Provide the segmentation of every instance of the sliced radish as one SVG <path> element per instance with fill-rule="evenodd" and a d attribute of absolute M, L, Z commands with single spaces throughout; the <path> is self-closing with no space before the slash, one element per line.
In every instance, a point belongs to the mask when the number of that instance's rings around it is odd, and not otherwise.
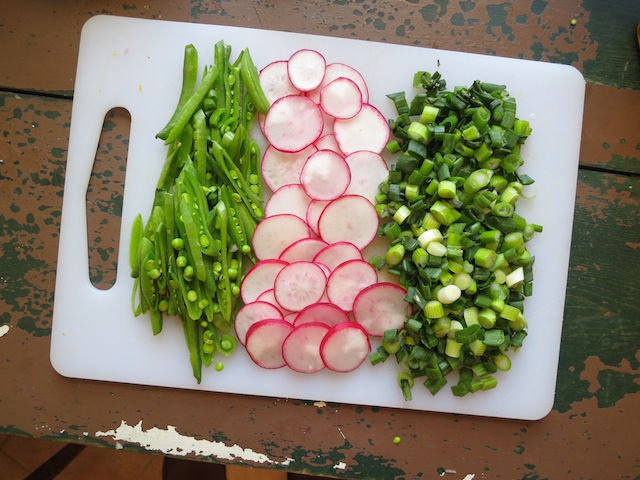
<path fill-rule="evenodd" d="M 289 78 L 294 87 L 301 91 L 306 92 L 316 89 L 321 83 L 325 75 L 326 62 L 325 57 L 316 50 L 306 49 L 301 49 L 292 54 L 288 60 L 287 69 Z"/>
<path fill-rule="evenodd" d="M 295 319 L 297 318 L 298 312 L 292 312 L 285 315 L 284 316 L 284 320 L 293 325 L 295 324 Z"/>
<path fill-rule="evenodd" d="M 361 110 L 354 117 L 347 119 L 336 119 L 333 128 L 336 139 L 341 151 L 346 155 L 361 150 L 368 150 L 377 153 L 381 153 L 387 144 L 390 137 L 390 128 L 385 118 L 378 109 L 369 104 L 363 104 Z"/>
<path fill-rule="evenodd" d="M 367 85 L 362 75 L 354 68 L 342 63 L 332 63 L 326 66 L 323 80 L 319 87 L 306 95 L 317 103 L 320 101 L 320 93 L 323 87 L 335 80 L 341 77 L 347 78 L 353 81 L 360 89 L 362 96 L 362 102 L 366 104 L 369 100 L 369 93 Z"/>
<path fill-rule="evenodd" d="M 312 200 L 308 206 L 306 217 L 306 221 L 310 229 L 315 235 L 319 235 L 318 226 L 319 219 L 324 209 L 329 202 L 330 201 L 316 200 Z"/>
<path fill-rule="evenodd" d="M 355 321 L 363 327 L 370 336 L 381 337 L 387 329 L 398 329 L 402 328 L 409 314 L 409 308 L 408 304 L 405 300 L 406 290 L 400 286 L 396 284 L 388 282 L 381 282 L 365 288 L 359 293 L 354 302 L 353 311 Z"/>
<path fill-rule="evenodd" d="M 334 135 L 332 134 L 323 134 L 319 139 L 314 142 L 314 146 L 319 150 L 330 150 L 335 152 L 341 155 L 344 155 L 340 150 Z"/>
<path fill-rule="evenodd" d="M 321 302 L 310 305 L 298 313 L 293 326 L 298 326 L 303 324 L 317 322 L 323 323 L 330 327 L 341 323 L 350 321 L 349 317 L 346 312 L 336 305 L 329 302 Z"/>
<path fill-rule="evenodd" d="M 333 134 L 333 126 L 335 119 L 336 118 L 327 114 L 321 109 L 321 110 L 323 114 L 323 129 L 321 133 L 320 137 L 325 136 L 331 134 Z"/>
<path fill-rule="evenodd" d="M 261 168 L 264 181 L 271 191 L 273 192 L 285 185 L 292 184 L 299 184 L 300 180 L 300 174 L 307 158 L 318 150 L 317 146 L 311 145 L 298 152 L 284 152 L 277 149 L 273 145 L 268 145 L 265 150 L 263 155 Z"/>
<path fill-rule="evenodd" d="M 265 217 L 270 217 L 275 215 L 289 213 L 297 216 L 306 221 L 307 208 L 312 199 L 307 194 L 301 184 L 285 185 L 276 190 L 265 204 L 264 211 Z"/>
<path fill-rule="evenodd" d="M 245 347 L 252 360 L 258 365 L 264 368 L 273 369 L 284 367 L 286 364 L 282 355 L 282 346 L 285 339 L 293 329 L 293 325 L 282 319 L 265 319 L 254 324 L 247 330 Z"/>
<path fill-rule="evenodd" d="M 245 304 L 256 301 L 261 294 L 268 290 L 273 289 L 275 279 L 277 275 L 287 264 L 286 262 L 274 259 L 269 259 L 260 261 L 253 266 L 246 274 L 241 283 L 241 298 Z"/>
<path fill-rule="evenodd" d="M 265 218 L 259 222 L 253 235 L 252 242 L 254 253 L 258 260 L 271 259 L 277 259 L 288 246 L 299 240 L 310 236 L 309 228 L 304 220 L 292 214 L 280 214 Z"/>
<path fill-rule="evenodd" d="M 339 119 L 347 119 L 353 117 L 361 110 L 363 102 L 362 99 L 362 93 L 360 89 L 354 81 L 348 78 L 340 77 L 330 82 L 321 89 L 320 96 L 320 105 L 325 113 Z"/>
<path fill-rule="evenodd" d="M 364 249 L 377 235 L 379 221 L 377 212 L 373 204 L 365 198 L 359 195 L 345 195 L 327 204 L 319 219 L 318 228 L 321 238 L 329 244 L 340 241 L 347 241 L 354 244 L 360 250 Z"/>
<path fill-rule="evenodd" d="M 267 319 L 283 319 L 283 316 L 280 310 L 270 303 L 258 301 L 253 301 L 255 302 L 245 304 L 237 313 L 234 322 L 234 328 L 237 339 L 243 345 L 245 345 L 247 332 L 251 326 L 259 321 Z"/>
<path fill-rule="evenodd" d="M 351 260 L 341 264 L 334 269 L 327 282 L 327 294 L 329 301 L 347 312 L 352 311 L 355 298 L 363 289 L 377 282 L 378 279 L 377 272 L 369 263 L 363 260 Z"/>
<path fill-rule="evenodd" d="M 290 81 L 288 73 L 288 62 L 285 60 L 278 60 L 269 64 L 262 69 L 259 74 L 259 80 L 266 97 L 270 104 L 283 97 L 289 95 L 294 95 L 302 93 Z"/>
<path fill-rule="evenodd" d="M 338 372 L 349 372 L 354 370 L 360 366 L 368 356 L 371 350 L 371 345 L 366 332 L 359 324 L 352 322 L 344 322 L 334 326 L 327 332 L 320 345 L 320 353 L 326 367 L 331 370 Z"/>
<path fill-rule="evenodd" d="M 361 250 L 353 244 L 347 241 L 340 241 L 330 244 L 319 252 L 312 261 L 325 265 L 332 271 L 338 266 L 343 263 L 350 260 L 361 260 L 363 259 Z"/>
<path fill-rule="evenodd" d="M 301 262 L 290 263 L 280 271 L 275 280 L 274 285 L 274 292 L 276 300 L 282 307 L 293 312 L 297 312 L 302 310 L 307 306 L 317 302 L 321 299 L 326 289 L 327 279 L 322 268 L 312 262 Z"/>
<path fill-rule="evenodd" d="M 276 149 L 287 152 L 295 152 L 303 150 L 319 138 L 323 128 L 323 117 L 321 109 L 309 98 L 299 95 L 289 95 L 276 100 L 271 106 L 266 114 L 264 126 L 264 136 Z"/>
<path fill-rule="evenodd" d="M 380 154 L 371 151 L 361 150 L 352 153 L 345 157 L 345 161 L 349 167 L 351 174 L 351 181 L 344 194 L 355 194 L 360 195 L 368 199 L 371 203 L 376 204 L 375 197 L 379 192 L 379 185 L 389 178 L 389 169 L 387 163 Z"/>
<path fill-rule="evenodd" d="M 285 309 L 279 305 L 275 297 L 274 291 L 273 287 L 259 295 L 256 301 L 265 302 L 270 304 L 277 308 L 281 312 L 283 317 L 286 318 L 292 313 L 296 313 Z"/>
<path fill-rule="evenodd" d="M 317 322 L 314 323 L 308 323 L 297 326 L 291 331 L 284 341 L 282 347 L 282 354 L 285 361 L 288 366 L 295 371 L 303 373 L 314 373 L 326 367 L 320 355 L 320 345 L 330 328 L 325 324 Z"/>
<path fill-rule="evenodd" d="M 331 270 L 327 266 L 323 264 L 318 262 L 313 262 L 317 265 L 322 269 L 327 279 L 328 279 L 331 274 Z M 326 290 L 325 292 L 325 297 L 326 295 Z M 322 298 L 321 301 L 324 301 Z M 327 300 L 328 302 L 328 298 L 327 296 Z"/>
<path fill-rule="evenodd" d="M 307 261 L 311 262 L 318 252 L 329 244 L 318 238 L 305 238 L 307 239 L 302 239 L 292 244 L 283 251 L 279 258 L 281 260 L 290 263 L 301 261 Z"/>
<path fill-rule="evenodd" d="M 351 180 L 349 168 L 344 159 L 340 154 L 330 150 L 319 150 L 308 158 L 303 167 L 300 177 L 300 182 L 308 196 L 315 200 L 332 200 L 337 198 L 344 193 Z"/>

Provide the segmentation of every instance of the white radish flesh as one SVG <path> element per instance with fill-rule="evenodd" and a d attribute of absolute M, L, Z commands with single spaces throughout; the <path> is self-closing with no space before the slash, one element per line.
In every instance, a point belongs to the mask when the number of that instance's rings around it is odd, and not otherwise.
<path fill-rule="evenodd" d="M 314 142 L 314 146 L 319 150 L 330 150 L 335 152 L 341 155 L 344 155 L 340 150 L 334 135 L 332 134 L 323 134 L 319 139 Z"/>
<path fill-rule="evenodd" d="M 312 200 L 308 206 L 307 211 L 306 217 L 306 221 L 310 229 L 315 235 L 319 235 L 318 226 L 319 219 L 326 205 L 328 205 L 329 201 L 317 200 Z"/>
<path fill-rule="evenodd" d="M 266 115 L 264 125 L 264 136 L 276 149 L 287 152 L 297 152 L 306 148 L 319 138 L 323 130 L 323 117 L 321 109 L 309 98 L 299 95 L 289 95 L 276 100 L 269 109 Z"/>
<path fill-rule="evenodd" d="M 406 321 L 409 312 L 408 303 L 404 300 L 407 292 L 402 287 L 396 284 L 388 282 L 380 282 L 364 289 L 359 293 L 354 302 L 353 311 L 355 321 L 363 327 L 369 335 L 376 337 L 381 337 L 386 329 L 401 329 Z"/>
<path fill-rule="evenodd" d="M 314 153 L 319 149 L 313 144 L 298 152 L 283 152 L 277 149 L 272 145 L 268 145 L 265 150 L 262 159 L 261 171 L 265 183 L 269 188 L 273 192 L 285 185 L 292 184 L 299 184 L 300 180 L 300 174 L 305 163 L 310 155 Z"/>
<path fill-rule="evenodd" d="M 327 279 L 322 268 L 312 262 L 296 262 L 287 265 L 278 274 L 274 283 L 274 292 L 276 300 L 282 307 L 293 312 L 297 312 L 302 310 L 309 305 L 320 301 L 326 289 Z"/>
<path fill-rule="evenodd" d="M 311 262 L 318 252 L 329 244 L 318 238 L 305 238 L 294 243 L 285 249 L 280 256 L 279 259 L 286 262 L 291 263 L 299 261 L 306 261 Z"/>
<path fill-rule="evenodd" d="M 300 175 L 300 182 L 308 196 L 315 200 L 333 200 L 341 196 L 345 191 L 351 180 L 349 168 L 342 156 L 335 152 L 330 150 L 319 150 L 308 158 L 304 166 Z"/>
<path fill-rule="evenodd" d="M 326 367 L 320 355 L 320 345 L 329 329 L 326 324 L 315 322 L 317 323 L 308 323 L 297 326 L 291 331 L 284 341 L 282 347 L 282 355 L 287 365 L 293 370 L 302 373 L 314 373 Z"/>
<path fill-rule="evenodd" d="M 377 108 L 369 104 L 363 104 L 361 110 L 354 117 L 347 119 L 336 119 L 333 128 L 336 139 L 340 149 L 346 155 L 361 150 L 368 150 L 379 154 L 383 151 L 389 140 L 391 131 L 386 119 Z"/>
<path fill-rule="evenodd" d="M 345 161 L 349 167 L 351 174 L 351 181 L 344 194 L 355 194 L 360 195 L 368 199 L 371 203 L 376 204 L 375 197 L 379 192 L 379 185 L 389 178 L 389 169 L 387 163 L 380 154 L 365 150 L 361 150 L 352 153 L 345 157 Z"/>
<path fill-rule="evenodd" d="M 247 332 L 251 326 L 259 321 L 267 319 L 283 319 L 283 316 L 280 310 L 273 305 L 266 302 L 256 301 L 254 302 L 245 304 L 237 313 L 234 322 L 234 328 L 237 339 L 243 345 L 245 345 Z"/>
<path fill-rule="evenodd" d="M 320 105 L 325 113 L 338 119 L 347 119 L 356 115 L 361 109 L 363 104 L 361 91 L 355 82 L 347 78 L 341 77 L 330 82 L 321 89 L 320 96 Z"/>
<path fill-rule="evenodd" d="M 369 93 L 367 85 L 362 75 L 355 69 L 345 64 L 336 62 L 326 66 L 323 80 L 319 87 L 307 94 L 312 99 L 318 104 L 320 100 L 320 93 L 322 88 L 334 80 L 342 77 L 352 80 L 360 89 L 362 96 L 362 102 L 366 104 L 369 100 Z"/>
<path fill-rule="evenodd" d="M 288 73 L 288 62 L 285 60 L 278 60 L 269 64 L 262 69 L 259 74 L 259 80 L 266 97 L 270 104 L 274 103 L 278 99 L 288 95 L 296 95 L 302 93 L 290 81 Z"/>
<path fill-rule="evenodd" d="M 339 307 L 329 302 L 320 302 L 310 305 L 299 312 L 294 323 L 295 326 L 301 325 L 307 323 L 318 322 L 323 323 L 330 327 L 350 320 L 346 312 Z"/>
<path fill-rule="evenodd" d="M 307 194 L 301 184 L 291 184 L 285 185 L 276 190 L 265 204 L 264 213 L 265 217 L 269 217 L 280 214 L 293 214 L 306 221 L 307 208 L 312 199 Z"/>
<path fill-rule="evenodd" d="M 327 282 L 327 294 L 329 301 L 342 309 L 346 312 L 350 312 L 353 308 L 354 301 L 358 294 L 365 288 L 376 283 L 378 279 L 376 270 L 369 263 L 362 260 L 351 260 L 336 267 L 331 274 Z"/>
<path fill-rule="evenodd" d="M 362 327 L 353 322 L 346 322 L 333 326 L 327 333 L 323 339 L 320 346 L 320 353 L 326 367 L 331 370 L 338 372 L 349 372 L 354 370 L 360 366 L 368 356 L 371 349 L 371 345 L 366 332 Z"/>
<path fill-rule="evenodd" d="M 287 364 L 282 355 L 282 346 L 285 339 L 293 329 L 293 325 L 282 319 L 264 319 L 252 325 L 247 332 L 245 347 L 249 355 L 254 362 L 261 367 L 268 369 L 275 369 L 283 367 Z"/>
<path fill-rule="evenodd" d="M 253 235 L 252 240 L 253 251 L 258 260 L 271 259 L 277 259 L 288 246 L 299 240 L 310 236 L 309 228 L 304 220 L 292 214 L 280 214 L 265 218 L 259 222 Z"/>
<path fill-rule="evenodd" d="M 357 195 L 345 195 L 330 202 L 323 211 L 319 219 L 318 228 L 320 237 L 329 244 L 340 241 L 347 241 L 354 244 L 357 248 L 361 250 L 371 243 L 376 236 L 378 231 L 379 220 L 377 212 L 373 204 L 364 197 Z"/>
<path fill-rule="evenodd" d="M 307 49 L 300 49 L 290 56 L 287 63 L 287 69 L 290 82 L 300 91 L 307 92 L 316 89 L 321 83 L 325 75 L 326 60 L 322 54 L 315 50 Z"/>
<path fill-rule="evenodd" d="M 291 312 L 283 308 L 278 303 L 275 297 L 274 291 L 273 287 L 259 295 L 256 301 L 265 302 L 270 304 L 277 308 L 282 314 L 282 316 L 286 318 L 290 314 L 296 312 Z"/>
<path fill-rule="evenodd" d="M 325 265 L 332 271 L 339 265 L 350 260 L 361 260 L 363 259 L 361 251 L 357 246 L 347 241 L 340 241 L 330 244 L 319 252 L 312 261 Z"/>
<path fill-rule="evenodd" d="M 257 262 L 247 273 L 241 283 L 241 298 L 245 304 L 253 302 L 257 300 L 259 296 L 268 290 L 273 289 L 274 282 L 277 275 L 288 263 L 275 259 L 270 259 Z"/>

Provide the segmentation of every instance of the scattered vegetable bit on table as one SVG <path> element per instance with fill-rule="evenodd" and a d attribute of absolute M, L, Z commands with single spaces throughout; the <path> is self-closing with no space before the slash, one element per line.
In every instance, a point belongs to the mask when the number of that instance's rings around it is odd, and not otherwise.
<path fill-rule="evenodd" d="M 459 371 L 459 381 L 451 387 L 455 396 L 493 388 L 498 384 L 492 373 L 511 368 L 508 352 L 518 349 L 527 335 L 527 322 L 524 315 L 524 299 L 532 294 L 534 257 L 525 245 L 543 227 L 528 222 L 515 211 L 516 203 L 524 195 L 523 186 L 533 183 L 532 179 L 518 171 L 524 162 L 519 150 L 531 132 L 530 122 L 516 118 L 516 100 L 508 94 L 505 86 L 476 81 L 469 87 L 457 87 L 449 91 L 440 74 L 421 71 L 414 75 L 413 85 L 420 92 L 408 103 L 405 92 L 389 94 L 399 116 L 389 121 L 394 137 L 386 147 L 398 157 L 376 198 L 376 208 L 383 223 L 379 231 L 392 242 L 385 256 L 371 260 L 379 269 L 386 265 L 407 291 L 406 300 L 411 306 L 411 314 L 403 328 L 385 330 L 381 346 L 369 356 L 374 365 L 393 355 L 401 366 L 398 383 L 406 400 L 411 400 L 414 381 L 419 379 L 434 396 L 446 383 L 449 372 Z"/>
<path fill-rule="evenodd" d="M 233 319 L 240 307 L 240 284 L 246 272 L 256 261 L 250 243 L 258 222 L 264 217 L 259 146 L 249 135 L 257 113 L 267 113 L 269 103 L 260 85 L 258 73 L 246 48 L 231 62 L 231 47 L 220 41 L 214 47 L 214 65 L 206 67 L 198 86 L 198 53 L 193 45 L 185 46 L 182 89 L 174 115 L 157 135 L 168 147 L 168 154 L 157 185 L 151 213 L 145 225 L 140 214 L 134 220 L 131 237 L 130 259 L 131 275 L 135 278 L 132 300 L 135 316 L 149 312 L 154 335 L 161 332 L 165 315 L 178 316 L 182 322 L 194 377 L 201 383 L 202 365 L 209 366 L 217 353 L 228 356 L 235 350 L 237 341 L 232 332 Z M 221 371 L 224 364 L 217 362 L 214 369 Z"/>

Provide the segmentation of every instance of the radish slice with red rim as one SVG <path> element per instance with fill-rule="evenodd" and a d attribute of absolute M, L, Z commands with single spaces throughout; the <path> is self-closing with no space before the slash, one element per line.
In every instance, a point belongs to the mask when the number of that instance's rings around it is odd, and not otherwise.
<path fill-rule="evenodd" d="M 262 69 L 259 74 L 259 80 L 266 97 L 270 104 L 283 97 L 289 95 L 296 95 L 302 93 L 290 81 L 288 73 L 288 62 L 285 60 L 278 60 L 269 64 Z"/>
<path fill-rule="evenodd" d="M 407 291 L 397 284 L 386 282 L 380 282 L 365 288 L 359 293 L 354 302 L 353 311 L 355 321 L 363 327 L 370 336 L 381 337 L 387 329 L 401 329 L 406 322 L 409 312 L 409 305 L 405 300 Z"/>
<path fill-rule="evenodd" d="M 335 152 L 330 150 L 319 150 L 308 158 L 303 167 L 300 177 L 300 182 L 308 196 L 312 199 L 317 200 L 332 200 L 341 196 L 347 188 L 351 180 L 351 176 L 349 168 L 342 156 Z"/>
<path fill-rule="evenodd" d="M 278 274 L 274 283 L 274 292 L 276 300 L 282 307 L 293 312 L 297 312 L 302 310 L 309 305 L 320 301 L 326 289 L 327 279 L 322 268 L 312 262 L 301 262 L 290 263 L 282 269 Z"/>
<path fill-rule="evenodd" d="M 362 93 L 360 89 L 354 81 L 348 78 L 341 77 L 332 81 L 323 87 L 320 92 L 320 105 L 325 113 L 338 119 L 347 119 L 353 117 L 361 110 L 363 102 L 362 99 Z"/>
<path fill-rule="evenodd" d="M 249 355 L 254 362 L 261 367 L 268 369 L 277 369 L 285 366 L 286 364 L 282 355 L 282 346 L 285 339 L 294 328 L 292 324 L 283 319 L 267 319 L 256 322 L 247 330 L 245 347 Z"/>
<path fill-rule="evenodd" d="M 301 261 L 306 261 L 311 262 L 317 253 L 329 244 L 318 238 L 305 238 L 307 239 L 302 239 L 292 244 L 283 251 L 279 258 L 281 260 L 290 263 Z"/>
<path fill-rule="evenodd" d="M 261 169 L 263 178 L 265 183 L 272 192 L 287 184 L 300 184 L 300 174 L 305 163 L 310 155 L 316 152 L 318 149 L 315 145 L 311 145 L 304 149 L 298 152 L 284 152 L 277 149 L 272 145 L 268 145 L 265 150 L 262 159 Z"/>
<path fill-rule="evenodd" d="M 268 290 L 273 289 L 275 279 L 277 275 L 288 263 L 275 259 L 268 259 L 256 263 L 247 273 L 243 279 L 240 286 L 241 298 L 245 304 L 256 301 L 261 294 Z"/>
<path fill-rule="evenodd" d="M 306 308 L 299 312 L 294 323 L 294 326 L 298 326 L 302 324 L 316 322 L 323 323 L 330 327 L 350 320 L 346 312 L 336 305 L 329 302 L 320 302 L 307 306 Z"/>
<path fill-rule="evenodd" d="M 279 214 L 264 219 L 259 222 L 254 232 L 252 239 L 252 244 L 254 253 L 258 260 L 273 259 L 277 259 L 288 246 L 301 239 L 310 237 L 309 229 L 305 221 L 299 217 L 292 214 Z"/>
<path fill-rule="evenodd" d="M 320 353 L 326 367 L 331 370 L 338 372 L 349 372 L 354 370 L 360 366 L 368 356 L 371 350 L 371 345 L 366 332 L 361 326 L 353 322 L 344 322 L 334 326 L 327 332 L 320 345 Z"/>
<path fill-rule="evenodd" d="M 329 301 L 347 312 L 353 310 L 354 301 L 358 294 L 365 288 L 376 283 L 378 279 L 377 272 L 374 267 L 364 260 L 351 260 L 341 264 L 334 269 L 327 282 L 327 294 Z"/>
<path fill-rule="evenodd" d="M 264 125 L 264 134 L 269 143 L 279 150 L 287 152 L 297 152 L 306 148 L 319 138 L 323 130 L 324 121 L 322 111 L 314 102 L 305 96 L 299 95 L 289 95 L 276 100 L 269 109 L 266 115 Z"/>
<path fill-rule="evenodd" d="M 340 241 L 348 241 L 361 250 L 371 243 L 376 236 L 378 231 L 379 221 L 378 214 L 373 204 L 365 198 L 359 195 L 345 195 L 330 202 L 323 211 L 319 219 L 318 228 L 321 238 L 329 244 Z"/>
<path fill-rule="evenodd" d="M 319 252 L 312 260 L 316 263 L 320 263 L 328 267 L 332 271 L 339 265 L 350 260 L 362 260 L 363 258 L 361 250 L 353 244 L 347 241 L 340 241 L 330 244 Z"/>
<path fill-rule="evenodd" d="M 270 304 L 277 308 L 282 314 L 285 318 L 292 313 L 296 313 L 285 309 L 279 305 L 275 297 L 274 291 L 273 287 L 259 295 L 256 301 L 265 302 Z"/>
<path fill-rule="evenodd" d="M 301 49 L 294 52 L 288 60 L 287 65 L 288 76 L 290 81 L 294 87 L 301 91 L 306 92 L 316 89 L 322 82 L 325 75 L 326 62 L 325 57 L 316 50 L 308 49 Z"/>
<path fill-rule="evenodd" d="M 342 63 L 336 62 L 326 66 L 323 80 L 319 87 L 312 91 L 307 93 L 307 96 L 317 103 L 320 101 L 320 93 L 323 87 L 335 80 L 341 77 L 347 78 L 353 81 L 360 89 L 362 96 L 362 102 L 366 104 L 369 100 L 369 92 L 366 82 L 361 74 L 354 68 Z"/>
<path fill-rule="evenodd" d="M 345 157 L 345 161 L 349 167 L 351 174 L 351 181 L 344 194 L 355 194 L 360 195 L 368 199 L 373 204 L 378 203 L 374 200 L 379 191 L 379 185 L 389 178 L 389 169 L 387 164 L 381 155 L 372 151 L 361 150 L 352 153 Z"/>
<path fill-rule="evenodd" d="M 361 109 L 354 117 L 347 119 L 336 119 L 333 126 L 334 134 L 340 149 L 346 155 L 361 150 L 368 150 L 379 154 L 383 151 L 389 140 L 391 132 L 386 119 L 377 108 L 369 104 L 363 104 Z"/>
<path fill-rule="evenodd" d="M 330 201 L 318 200 L 312 200 L 308 206 L 307 211 L 306 217 L 306 221 L 310 229 L 315 235 L 319 235 L 318 226 L 319 219 L 324 209 L 329 202 Z"/>
<path fill-rule="evenodd" d="M 255 301 L 244 305 L 237 313 L 234 322 L 234 328 L 237 339 L 243 345 L 245 345 L 247 332 L 251 326 L 259 321 L 267 319 L 283 319 L 283 315 L 280 310 L 270 303 L 259 301 Z"/>
<path fill-rule="evenodd" d="M 334 135 L 332 134 L 327 134 L 322 136 L 314 142 L 314 146 L 319 150 L 330 150 L 335 152 L 343 156 L 344 156 L 340 150 Z"/>
<path fill-rule="evenodd" d="M 307 208 L 312 199 L 307 194 L 301 184 L 285 185 L 276 190 L 265 204 L 264 213 L 265 218 L 280 214 L 293 214 L 306 221 Z"/>
<path fill-rule="evenodd" d="M 282 346 L 282 355 L 287 365 L 293 370 L 302 373 L 314 373 L 324 368 L 325 366 L 320 353 L 320 345 L 329 329 L 328 325 L 318 322 L 313 322 L 299 325 L 294 328 L 285 339 Z"/>

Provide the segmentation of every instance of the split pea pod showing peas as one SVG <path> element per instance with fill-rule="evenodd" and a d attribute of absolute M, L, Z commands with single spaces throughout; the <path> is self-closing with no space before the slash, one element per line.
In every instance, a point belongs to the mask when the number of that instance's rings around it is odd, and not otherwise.
<path fill-rule="evenodd" d="M 231 59 L 232 48 L 221 40 L 214 45 L 213 65 L 204 66 L 202 78 L 198 85 L 198 52 L 192 44 L 184 48 L 182 86 L 175 111 L 163 129 L 155 135 L 169 147 L 157 185 L 153 205 L 146 223 L 139 214 L 132 224 L 129 261 L 134 284 L 132 295 L 132 308 L 135 316 L 149 313 L 153 334 L 161 333 L 164 316 L 177 316 L 182 323 L 193 375 L 200 384 L 203 366 L 210 366 L 217 353 L 228 356 L 235 350 L 236 340 L 229 333 L 235 313 L 240 309 L 239 286 L 245 273 L 256 261 L 251 248 L 251 239 L 257 224 L 263 216 L 259 146 L 249 135 L 257 112 L 265 113 L 270 106 L 258 81 L 258 72 L 247 49 L 242 50 L 235 60 Z M 216 362 L 216 370 L 222 370 L 221 362 Z"/>

